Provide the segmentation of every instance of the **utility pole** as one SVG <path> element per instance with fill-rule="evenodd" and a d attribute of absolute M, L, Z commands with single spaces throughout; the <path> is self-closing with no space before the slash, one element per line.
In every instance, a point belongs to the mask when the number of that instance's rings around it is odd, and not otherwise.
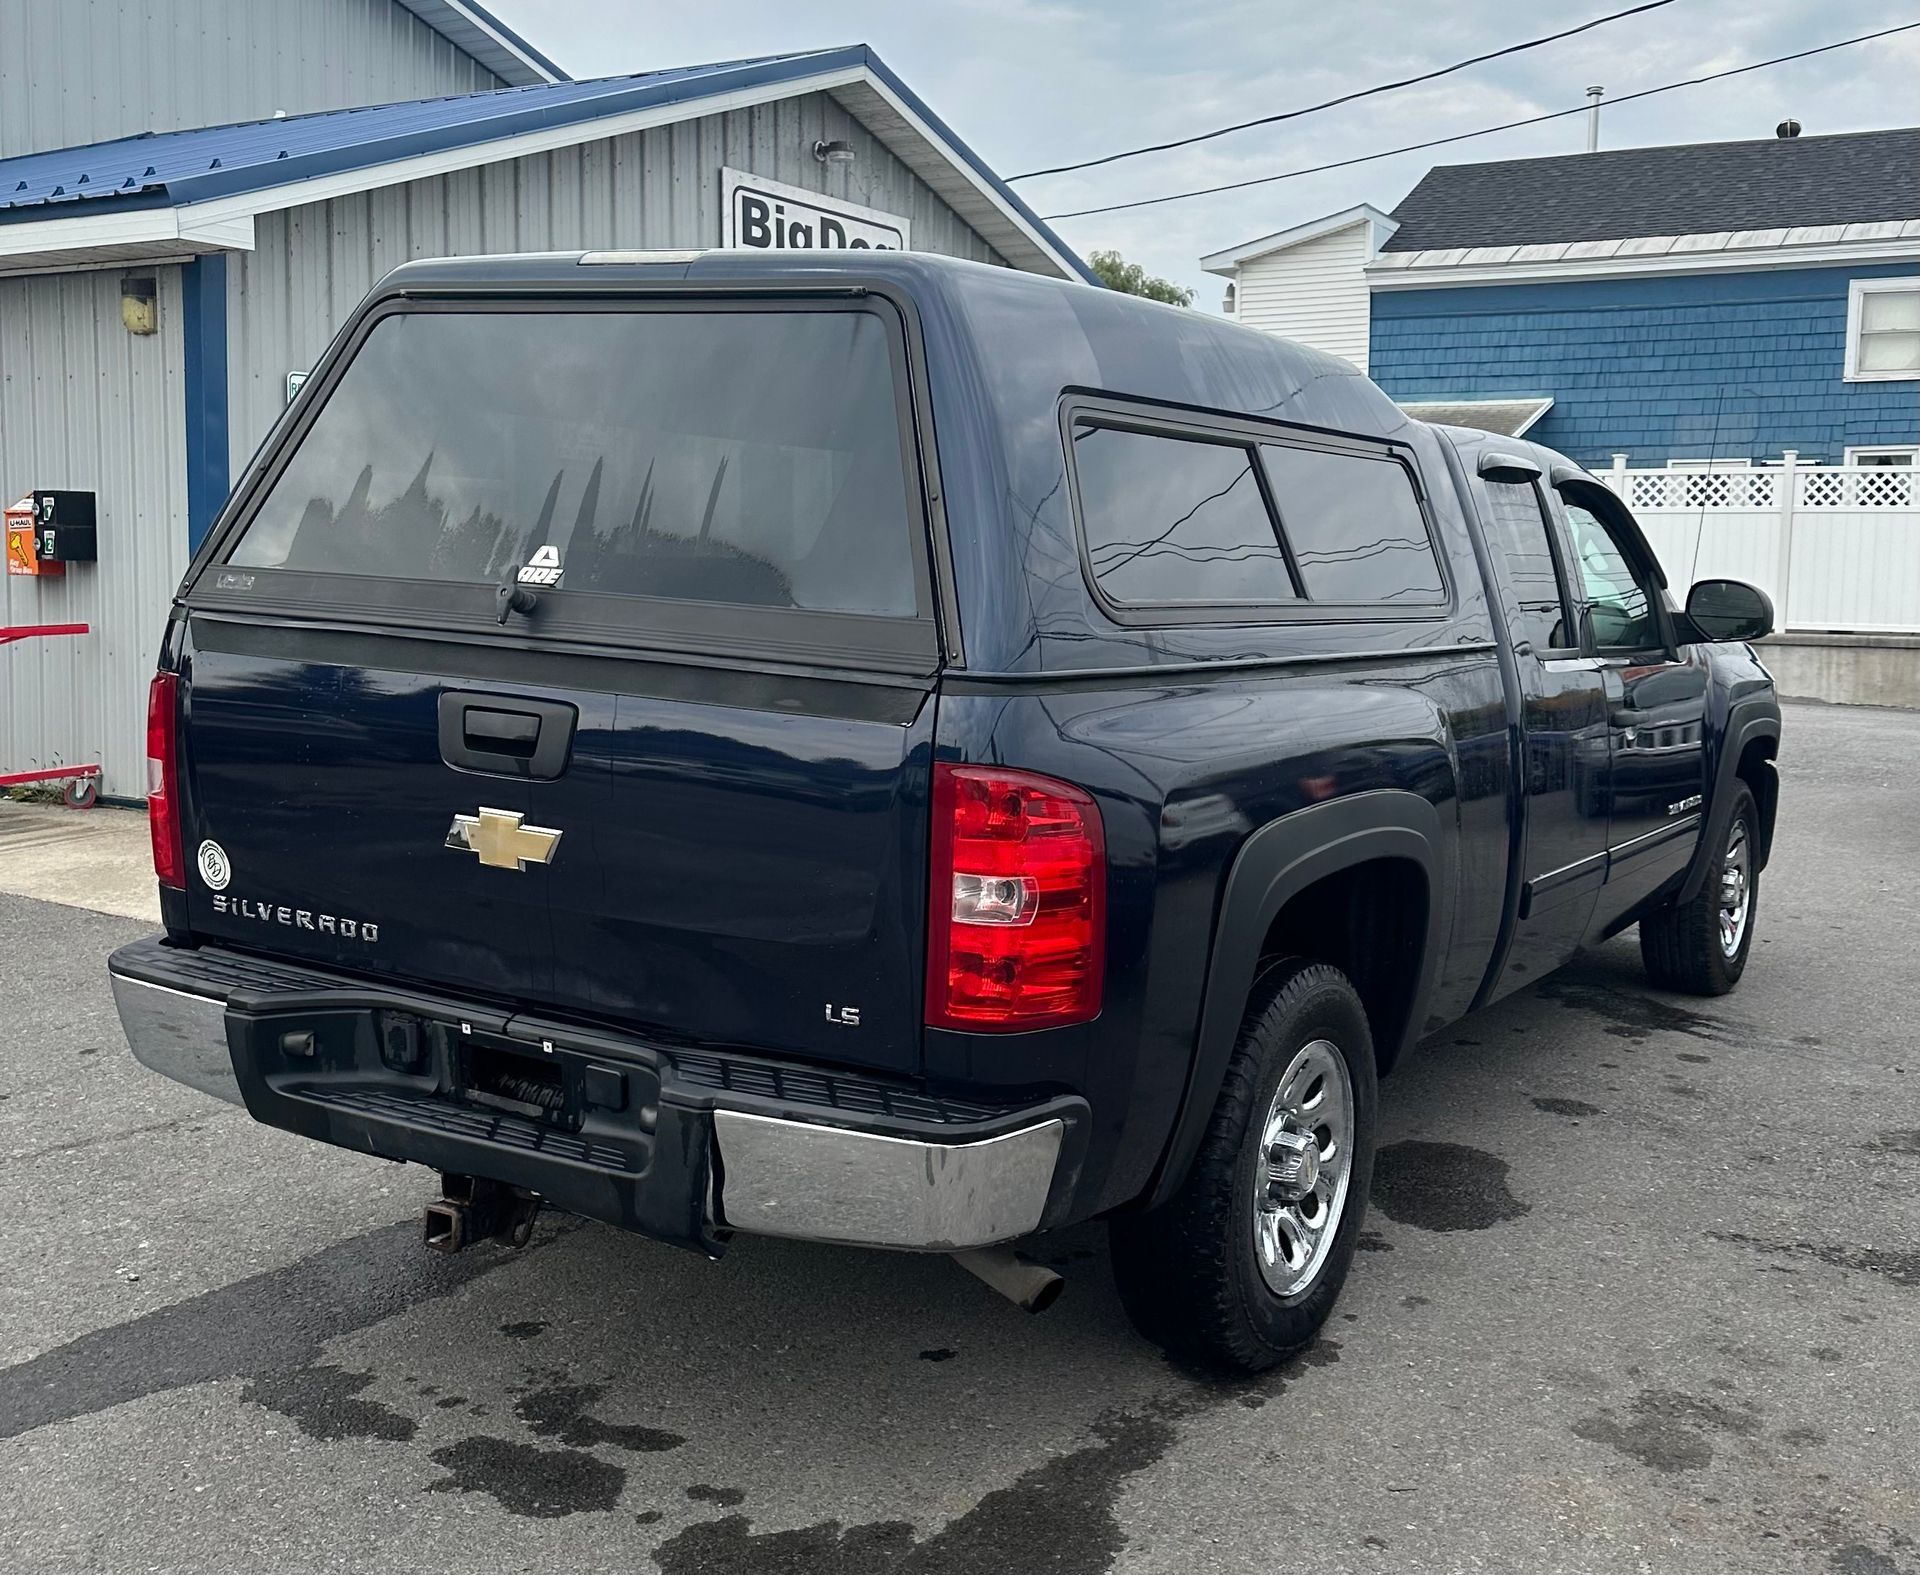
<path fill-rule="evenodd" d="M 1588 117 L 1586 152 L 1597 152 L 1599 145 L 1600 106 L 1604 88 L 1600 84 L 1586 88 L 1586 95 L 1590 101 Z"/>

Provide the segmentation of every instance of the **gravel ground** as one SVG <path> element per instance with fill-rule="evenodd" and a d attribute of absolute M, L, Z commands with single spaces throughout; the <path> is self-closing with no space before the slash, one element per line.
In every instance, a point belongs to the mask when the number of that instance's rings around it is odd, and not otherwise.
<path fill-rule="evenodd" d="M 1385 1085 L 1384 1148 L 1364 1252 L 1323 1342 L 1289 1370 L 1247 1385 L 1209 1388 L 1175 1371 L 1131 1334 L 1114 1297 L 1098 1228 L 1048 1238 L 1042 1250 L 1071 1277 L 1059 1306 L 1030 1320 L 946 1261 L 745 1240 L 718 1266 L 595 1226 L 546 1221 L 529 1249 L 433 1258 L 415 1239 L 430 1177 L 286 1136 L 142 1071 L 125 1053 L 101 963 L 141 922 L 0 895 L 0 1210 L 7 1222 L 0 1288 L 0 1560 L 9 1571 L 664 1571 L 671 1575 L 1352 1570 L 1920 1572 L 1920 1016 L 1911 987 L 1920 939 L 1920 715 L 1793 706 L 1787 718 L 1782 832 L 1759 910 L 1756 958 L 1736 995 L 1706 1003 L 1651 992 L 1629 936 L 1439 1038 Z"/>

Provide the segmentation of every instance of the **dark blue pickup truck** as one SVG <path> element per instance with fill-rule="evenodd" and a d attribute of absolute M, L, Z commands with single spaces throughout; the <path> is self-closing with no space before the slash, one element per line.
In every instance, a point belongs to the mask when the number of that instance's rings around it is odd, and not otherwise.
<path fill-rule="evenodd" d="M 717 1256 L 735 1231 L 946 1252 L 1033 1300 L 1006 1242 L 1104 1215 L 1121 1293 L 1143 1331 L 1185 1360 L 1248 1372 L 1297 1351 L 1325 1318 L 1349 1268 L 1370 1182 L 1379 1079 L 1416 1041 L 1634 923 L 1655 985 L 1719 993 L 1743 971 L 1774 823 L 1779 708 L 1748 645 L 1772 620 L 1760 592 L 1707 580 L 1678 607 L 1628 510 L 1584 469 L 1526 441 L 1419 424 L 1345 363 L 1217 320 L 1078 285 L 920 254 L 585 254 L 409 264 L 358 309 L 240 483 L 179 588 L 150 697 L 151 822 L 166 934 L 115 953 L 112 985 L 137 1057 L 280 1128 L 441 1171 L 431 1244 L 525 1235 L 541 1202 Z"/>

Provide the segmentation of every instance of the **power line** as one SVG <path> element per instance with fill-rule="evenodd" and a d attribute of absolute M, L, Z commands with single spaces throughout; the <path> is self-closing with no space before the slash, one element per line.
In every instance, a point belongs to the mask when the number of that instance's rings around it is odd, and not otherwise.
<path fill-rule="evenodd" d="M 1671 4 L 1674 0 L 1649 0 L 1645 2 L 1565 30 L 1482 54 L 1415 76 L 1358 90 L 1309 106 L 1248 120 L 1183 138 L 1143 146 L 1087 160 L 1039 169 L 1006 177 L 1009 182 L 1030 179 L 1099 166 L 1142 155 L 1190 145 L 1251 128 L 1291 120 L 1372 96 L 1431 81 L 1485 62 L 1527 51 L 1632 16 Z"/>
<path fill-rule="evenodd" d="M 1046 222 L 1137 208 L 1241 189 L 1324 172 L 1538 124 L 1590 111 L 1589 104 L 1305 168 L 1148 198 L 1042 216 Z M 1624 95 L 1606 101 L 1613 106 L 1802 59 L 1919 28 L 1920 20 L 1805 50 Z"/>

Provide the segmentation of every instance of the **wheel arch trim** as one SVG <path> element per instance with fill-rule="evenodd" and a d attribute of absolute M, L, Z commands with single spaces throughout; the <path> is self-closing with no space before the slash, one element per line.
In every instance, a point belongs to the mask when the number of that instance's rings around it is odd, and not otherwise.
<path fill-rule="evenodd" d="M 1674 901 L 1682 906 L 1698 895 L 1710 871 L 1716 867 L 1731 815 L 1735 785 L 1740 782 L 1739 765 L 1748 747 L 1757 740 L 1770 739 L 1777 745 L 1781 730 L 1778 709 L 1770 702 L 1755 701 L 1732 710 L 1725 729 L 1704 830 Z M 1763 837 L 1763 851 L 1770 851 L 1770 832 Z"/>
<path fill-rule="evenodd" d="M 1440 932 L 1440 916 L 1450 912 L 1450 894 L 1441 889 L 1449 868 L 1440 815 L 1430 800 L 1405 790 L 1380 788 L 1295 811 L 1258 829 L 1244 841 L 1227 874 L 1218 910 L 1196 1037 L 1182 1100 L 1159 1171 L 1146 1196 L 1149 1207 L 1164 1202 L 1182 1183 L 1205 1134 L 1254 982 L 1262 944 L 1274 920 L 1290 900 L 1317 882 L 1360 865 L 1383 860 L 1413 862 L 1425 875 L 1427 902 L 1419 975 L 1398 1045 L 1375 1048 L 1384 1065 L 1390 1065 L 1418 1036 L 1427 1013 L 1446 939 Z"/>

